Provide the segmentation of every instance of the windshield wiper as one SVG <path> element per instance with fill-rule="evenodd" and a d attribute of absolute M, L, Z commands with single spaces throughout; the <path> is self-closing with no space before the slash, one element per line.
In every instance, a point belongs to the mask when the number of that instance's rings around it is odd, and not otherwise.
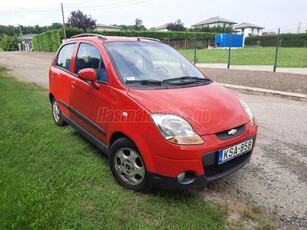
<path fill-rule="evenodd" d="M 140 83 L 142 85 L 161 85 L 162 83 L 161 81 L 152 79 L 147 79 L 149 80 L 128 80 L 124 81 L 127 83 L 125 84 Z"/>
<path fill-rule="evenodd" d="M 177 85 L 182 85 L 196 83 L 206 83 L 208 84 L 212 82 L 212 80 L 207 78 L 203 78 L 188 76 L 181 76 L 183 77 L 172 78 L 163 80 L 162 83 L 165 83 Z"/>

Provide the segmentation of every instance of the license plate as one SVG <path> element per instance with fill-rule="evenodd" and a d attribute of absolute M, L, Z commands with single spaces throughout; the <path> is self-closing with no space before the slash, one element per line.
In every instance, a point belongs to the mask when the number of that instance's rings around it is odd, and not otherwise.
<path fill-rule="evenodd" d="M 253 139 L 251 139 L 241 143 L 228 148 L 223 150 L 218 151 L 218 165 L 222 164 L 238 156 L 250 151 L 252 149 L 253 143 Z"/>

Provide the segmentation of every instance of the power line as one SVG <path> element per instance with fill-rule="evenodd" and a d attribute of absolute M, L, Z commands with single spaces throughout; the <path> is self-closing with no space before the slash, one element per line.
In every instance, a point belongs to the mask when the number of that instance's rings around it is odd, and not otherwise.
<path fill-rule="evenodd" d="M 58 7 L 57 9 L 43 10 L 0 10 L 0 12 L 16 13 L 22 13 L 20 14 L 29 13 L 38 13 L 49 12 L 53 12 L 61 10 Z"/>
<path fill-rule="evenodd" d="M 102 5 L 90 6 L 78 6 L 79 9 L 96 10 L 101 10 L 114 8 L 123 7 L 131 5 L 141 4 L 152 0 L 130 0 L 128 1 L 124 1 L 116 3 L 106 4 Z M 77 7 L 64 7 L 67 9 L 74 9 Z"/>
<path fill-rule="evenodd" d="M 83 9 L 99 9 L 106 9 L 124 6 L 138 4 L 146 2 L 152 0 L 128 0 L 124 1 L 118 2 L 113 3 L 100 5 L 90 6 L 78 6 L 78 8 Z M 62 10 L 59 8 L 53 8 L 55 9 L 37 10 L 0 10 L 0 12 L 17 13 L 23 14 L 26 13 L 35 13 L 54 12 Z M 96 2 L 95 0 L 93 1 L 85 1 L 77 3 L 69 4 L 64 8 L 68 9 L 77 8 L 73 6 L 77 6 L 79 4 L 83 4 L 92 2 Z"/>
<path fill-rule="evenodd" d="M 69 6 L 73 6 L 77 5 L 91 3 L 96 2 L 98 2 L 96 1 L 101 2 L 101 0 L 91 0 L 87 1 L 83 1 L 72 3 L 68 3 L 64 5 Z M 109 3 L 111 4 L 115 4 L 122 3 L 120 2 L 117 2 L 113 3 Z M 134 0 L 127 0 L 130 1 L 136 1 Z M 127 1 L 122 1 L 122 2 L 126 2 Z M 110 4 L 106 4 L 104 5 L 108 5 Z"/>

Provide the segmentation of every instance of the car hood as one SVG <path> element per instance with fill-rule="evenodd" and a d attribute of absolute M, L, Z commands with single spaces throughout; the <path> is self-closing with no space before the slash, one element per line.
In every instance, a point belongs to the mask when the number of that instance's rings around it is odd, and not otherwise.
<path fill-rule="evenodd" d="M 160 113 L 175 114 L 187 119 L 193 127 L 196 132 L 201 135 L 216 133 L 236 127 L 248 122 L 248 117 L 245 111 L 241 105 L 238 98 L 232 93 L 217 83 L 214 82 L 208 85 L 184 88 L 147 90 L 142 90 L 130 89 L 128 94 L 152 113 Z"/>

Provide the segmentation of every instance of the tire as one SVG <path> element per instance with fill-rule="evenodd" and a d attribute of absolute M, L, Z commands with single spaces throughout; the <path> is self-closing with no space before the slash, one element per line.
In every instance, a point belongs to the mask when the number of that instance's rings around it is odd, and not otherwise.
<path fill-rule="evenodd" d="M 52 106 L 51 104 L 52 110 L 52 116 L 54 121 L 57 126 L 62 126 L 66 125 L 65 121 L 63 120 L 62 113 L 59 109 L 58 106 L 57 102 L 54 98 L 52 101 Z"/>
<path fill-rule="evenodd" d="M 126 188 L 130 189 L 137 192 L 142 191 L 147 191 L 150 189 L 150 185 L 146 168 L 143 160 L 137 148 L 133 142 L 127 138 L 120 138 L 114 142 L 110 149 L 109 154 L 109 164 L 113 175 L 119 184 Z"/>

